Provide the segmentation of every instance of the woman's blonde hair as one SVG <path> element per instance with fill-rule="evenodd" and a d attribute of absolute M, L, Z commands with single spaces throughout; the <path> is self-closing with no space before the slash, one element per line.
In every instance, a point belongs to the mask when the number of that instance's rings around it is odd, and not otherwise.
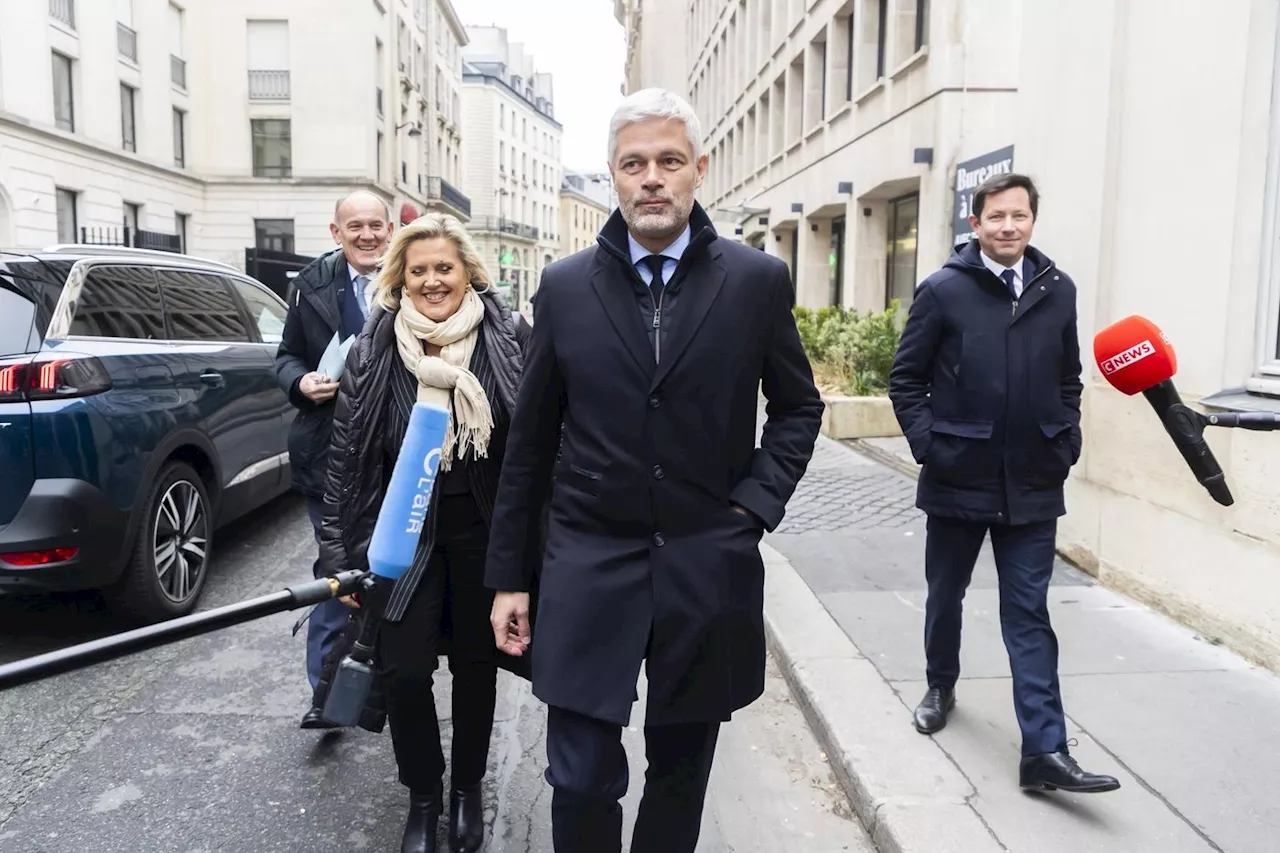
<path fill-rule="evenodd" d="M 449 214 L 430 212 L 399 229 L 392 237 L 377 277 L 375 301 L 388 311 L 394 312 L 398 310 L 405 277 L 405 260 L 409 246 L 421 239 L 446 238 L 455 245 L 472 287 L 480 293 L 492 285 L 492 280 L 469 234 L 459 220 Z"/>

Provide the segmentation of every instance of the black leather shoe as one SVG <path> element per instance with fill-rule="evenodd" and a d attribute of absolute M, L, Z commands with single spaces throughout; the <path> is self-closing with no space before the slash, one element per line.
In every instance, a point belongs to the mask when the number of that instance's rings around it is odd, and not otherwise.
<path fill-rule="evenodd" d="M 409 810 L 400 853 L 437 853 L 438 849 L 437 836 L 438 822 L 443 810 L 441 788 L 428 793 L 411 792 Z"/>
<path fill-rule="evenodd" d="M 1076 793 L 1098 793 L 1112 791 L 1121 787 L 1119 781 L 1113 777 L 1089 773 L 1081 769 L 1076 760 L 1065 751 L 1024 757 L 1020 765 L 1020 786 L 1028 790 L 1051 791 L 1059 790 Z"/>
<path fill-rule="evenodd" d="M 302 729 L 332 729 L 339 728 L 338 725 L 327 720 L 323 716 L 323 709 L 318 707 L 312 707 L 304 716 L 301 721 L 299 727 Z"/>
<path fill-rule="evenodd" d="M 930 687 L 914 713 L 914 723 L 917 730 L 923 734 L 932 734 L 946 727 L 948 713 L 955 707 L 955 692 L 953 688 Z"/>
<path fill-rule="evenodd" d="M 449 825 L 449 844 L 451 853 L 477 853 L 482 847 L 484 835 L 482 791 L 481 784 L 467 787 L 454 787 L 451 794 Z"/>

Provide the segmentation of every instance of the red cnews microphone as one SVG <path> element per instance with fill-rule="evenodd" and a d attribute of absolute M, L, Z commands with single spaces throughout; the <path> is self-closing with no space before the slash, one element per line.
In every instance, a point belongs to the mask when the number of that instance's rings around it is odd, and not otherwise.
<path fill-rule="evenodd" d="M 1257 429 L 1277 428 L 1238 422 L 1242 416 L 1206 416 L 1184 405 L 1171 380 L 1177 369 L 1176 354 L 1159 328 L 1143 317 L 1135 315 L 1125 318 L 1100 331 L 1094 338 L 1094 356 L 1099 369 L 1108 383 L 1126 395 L 1143 394 L 1154 409 L 1197 479 L 1219 505 L 1230 506 L 1234 501 L 1220 467 L 1203 437 L 1204 425 L 1247 426 Z M 1267 420 L 1274 421 L 1274 415 L 1264 415 Z"/>

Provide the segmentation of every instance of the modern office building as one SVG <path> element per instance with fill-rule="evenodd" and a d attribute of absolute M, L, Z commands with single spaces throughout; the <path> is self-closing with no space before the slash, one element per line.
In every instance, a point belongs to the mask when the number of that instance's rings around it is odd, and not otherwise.
<path fill-rule="evenodd" d="M 361 5 L 335 0 L 310 0 L 304 15 L 290 0 L 103 0 L 33 0 L 0 5 L 0 246 L 30 248 L 61 242 L 128 243 L 189 252 L 243 266 L 247 249 L 311 255 L 333 247 L 328 228 L 336 198 L 352 187 L 368 187 L 385 199 L 398 221 L 435 206 L 467 217 L 470 202 L 460 189 L 462 145 L 459 99 L 461 50 L 467 38 L 448 0 L 381 0 Z"/>
<path fill-rule="evenodd" d="M 556 119 L 551 75 L 537 72 L 534 60 L 519 43 L 511 42 L 505 29 L 498 27 L 468 27 L 469 43 L 464 50 L 463 103 L 465 133 L 469 141 L 464 154 L 464 175 L 471 193 L 474 214 L 470 229 L 491 272 L 516 309 L 524 310 L 538 282 L 543 268 L 557 258 L 560 252 L 559 223 L 562 124 Z"/>

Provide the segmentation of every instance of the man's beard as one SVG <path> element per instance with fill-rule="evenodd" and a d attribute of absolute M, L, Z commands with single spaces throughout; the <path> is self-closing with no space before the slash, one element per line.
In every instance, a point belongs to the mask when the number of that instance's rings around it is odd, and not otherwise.
<path fill-rule="evenodd" d="M 684 199 L 666 199 L 670 206 L 665 212 L 646 212 L 640 203 L 635 201 L 623 205 L 622 212 L 625 221 L 632 232 L 641 236 L 658 237 L 672 233 L 682 228 L 687 223 L 692 210 L 694 199 L 691 195 Z"/>

